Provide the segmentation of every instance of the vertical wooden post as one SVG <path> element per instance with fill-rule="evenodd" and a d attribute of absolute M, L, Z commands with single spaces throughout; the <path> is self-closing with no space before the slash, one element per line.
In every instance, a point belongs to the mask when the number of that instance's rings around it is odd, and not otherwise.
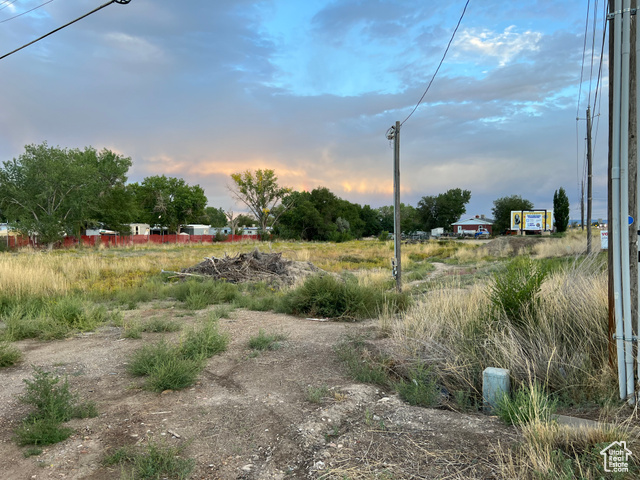
<path fill-rule="evenodd" d="M 401 277 L 401 235 L 400 194 L 400 122 L 396 121 L 395 125 L 394 146 L 394 248 L 396 275 L 395 276 L 397 292 L 401 292 L 402 288 Z"/>
<path fill-rule="evenodd" d="M 591 111 L 588 105 L 586 114 L 587 118 L 586 120 L 587 124 L 587 254 L 592 253 L 592 230 L 591 226 L 592 220 L 592 157 L 591 132 Z"/>

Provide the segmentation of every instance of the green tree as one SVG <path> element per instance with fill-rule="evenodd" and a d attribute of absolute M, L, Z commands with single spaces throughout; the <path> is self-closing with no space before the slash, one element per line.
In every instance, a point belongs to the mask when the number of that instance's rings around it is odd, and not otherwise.
<path fill-rule="evenodd" d="M 360 212 L 360 218 L 364 223 L 363 236 L 378 236 L 382 230 L 381 224 L 376 210 L 372 208 L 368 205 L 364 205 Z"/>
<path fill-rule="evenodd" d="M 163 176 L 153 176 L 145 178 L 141 184 L 132 184 L 131 188 L 133 189 L 140 213 L 140 218 L 151 225 L 159 225 L 168 228 L 169 232 L 178 232 L 180 226 L 196 222 L 203 217 L 207 200 L 203 190 L 199 185 L 190 186 L 182 179 Z"/>
<path fill-rule="evenodd" d="M 451 224 L 459 220 L 462 215 L 466 212 L 466 204 L 470 201 L 471 193 L 469 190 L 463 190 L 459 188 L 455 188 L 447 191 L 436 196 L 424 196 L 418 203 L 418 213 L 424 229 L 429 232 L 432 228 L 443 227 L 449 231 Z"/>
<path fill-rule="evenodd" d="M 509 228 L 510 228 L 511 218 L 511 211 L 524 210 L 533 210 L 533 203 L 525 199 L 518 195 L 513 195 L 508 197 L 502 197 L 494 201 L 492 211 L 494 218 L 493 230 L 494 234 L 499 234 Z"/>
<path fill-rule="evenodd" d="M 202 224 L 207 224 L 213 227 L 225 227 L 227 224 L 227 218 L 225 212 L 222 208 L 206 207 L 204 210 L 204 215 L 201 219 Z"/>
<path fill-rule="evenodd" d="M 555 225 L 558 232 L 566 232 L 569 223 L 570 211 L 570 202 L 563 187 L 560 188 L 554 192 L 553 203 Z"/>
<path fill-rule="evenodd" d="M 45 243 L 51 248 L 55 242 L 67 235 L 77 234 L 88 225 L 127 207 L 119 201 L 123 199 L 113 190 L 123 188 L 131 160 L 105 149 L 99 152 L 88 146 L 84 150 L 49 147 L 45 141 L 40 145 L 28 145 L 21 156 L 10 161 L 5 161 L 0 169 L 0 209 L 10 221 L 12 228 L 24 235 L 35 235 L 41 243 Z"/>
<path fill-rule="evenodd" d="M 285 196 L 291 192 L 291 189 L 279 186 L 277 177 L 274 170 L 267 169 L 263 170 L 259 169 L 253 173 L 249 170 L 231 175 L 234 185 L 230 190 L 232 194 L 237 200 L 246 205 L 257 220 L 263 233 L 267 231 L 267 227 L 272 227 L 277 221 L 279 216 L 283 213 L 283 209 L 275 210 Z"/>

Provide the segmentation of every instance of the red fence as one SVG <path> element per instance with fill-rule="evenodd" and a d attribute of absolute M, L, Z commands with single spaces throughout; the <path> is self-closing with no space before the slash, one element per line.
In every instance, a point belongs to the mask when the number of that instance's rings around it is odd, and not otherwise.
<path fill-rule="evenodd" d="M 58 248 L 62 247 L 67 248 L 75 246 L 79 244 L 86 246 L 124 246 L 152 244 L 190 244 L 211 243 L 215 242 L 216 237 L 212 235 L 178 235 L 174 234 L 156 235 L 134 235 L 126 236 L 112 235 L 90 236 L 81 236 L 80 242 L 75 237 L 69 236 L 54 245 Z M 38 247 L 43 245 L 32 239 L 24 237 L 20 237 L 8 236 L 8 246 L 10 249 L 30 246 Z M 258 235 L 227 235 L 222 242 L 236 242 L 244 240 L 258 240 Z"/>

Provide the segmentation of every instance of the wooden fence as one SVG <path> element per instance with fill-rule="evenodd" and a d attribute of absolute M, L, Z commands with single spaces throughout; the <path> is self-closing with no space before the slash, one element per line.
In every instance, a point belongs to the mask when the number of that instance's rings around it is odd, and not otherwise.
<path fill-rule="evenodd" d="M 73 247 L 77 245 L 92 246 L 126 246 L 152 244 L 195 244 L 212 243 L 216 242 L 216 235 L 198 235 L 154 234 L 152 235 L 135 235 L 123 236 L 117 235 L 81 236 L 80 240 L 72 236 L 65 237 L 62 241 L 58 242 L 53 246 L 56 248 L 66 248 Z M 20 248 L 28 246 L 37 247 L 45 246 L 35 239 L 24 237 L 9 236 L 8 238 L 3 238 L 0 242 L 8 242 L 5 244 L 10 249 Z M 244 240 L 259 240 L 259 235 L 226 235 L 221 242 L 236 242 Z"/>

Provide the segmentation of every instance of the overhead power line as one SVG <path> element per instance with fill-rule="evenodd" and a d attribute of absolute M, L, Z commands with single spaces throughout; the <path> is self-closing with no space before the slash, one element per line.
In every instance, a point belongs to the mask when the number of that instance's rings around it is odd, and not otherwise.
<path fill-rule="evenodd" d="M 411 112 L 400 124 L 401 127 L 413 114 L 417 109 L 426 95 L 430 88 L 445 59 L 451 45 L 454 39 L 458 29 L 466 12 L 470 0 L 467 0 L 464 7 L 461 15 L 454 30 L 441 59 L 438 66 L 433 75 L 423 94 Z"/>
<path fill-rule="evenodd" d="M 110 1 L 81 16 L 62 26 L 14 50 L 4 55 L 0 56 L 0 60 L 1 60 L 47 37 L 73 24 L 106 7 L 114 3 L 123 4 L 128 4 L 132 0 L 110 0 Z"/>
<path fill-rule="evenodd" d="M 17 18 L 33 11 L 54 1 L 55 0 L 48 0 L 48 1 L 19 14 L 16 15 L 0 21 L 0 23 L 4 23 L 10 20 Z"/>
<path fill-rule="evenodd" d="M 1 8 L 0 6 L 0 10 L 2 10 L 10 6 L 18 1 L 19 0 L 14 0 L 10 1 L 6 0 L 8 1 L 5 1 L 3 6 Z"/>

